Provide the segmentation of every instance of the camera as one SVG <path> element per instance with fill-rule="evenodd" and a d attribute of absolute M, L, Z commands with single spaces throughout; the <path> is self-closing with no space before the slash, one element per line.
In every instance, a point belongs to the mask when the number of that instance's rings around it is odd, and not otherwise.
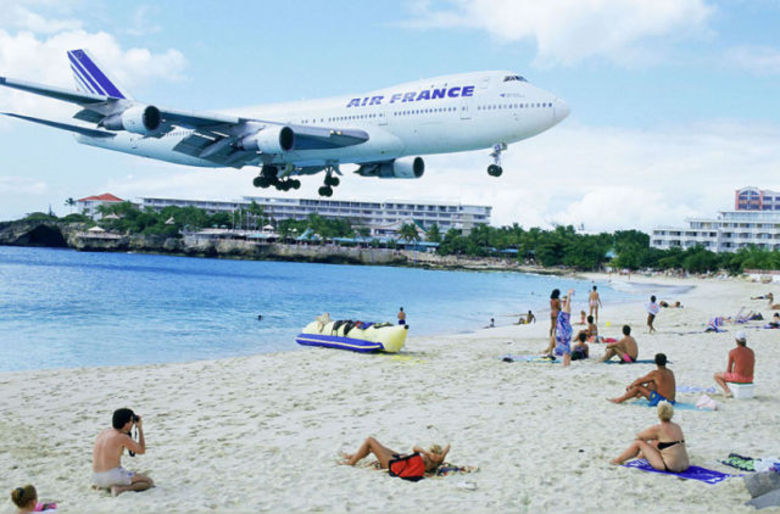
<path fill-rule="evenodd" d="M 137 423 L 140 419 L 140 416 L 136 415 L 138 414 L 134 414 L 133 413 L 132 418 L 133 423 Z"/>

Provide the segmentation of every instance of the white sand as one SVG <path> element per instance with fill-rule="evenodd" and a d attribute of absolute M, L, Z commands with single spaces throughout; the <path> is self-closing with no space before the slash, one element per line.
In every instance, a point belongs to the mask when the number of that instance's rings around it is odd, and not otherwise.
<path fill-rule="evenodd" d="M 103 512 L 404 511 L 664 511 L 747 512 L 748 494 L 740 478 L 711 485 L 608 465 L 631 441 L 637 431 L 657 422 L 655 409 L 611 404 L 604 399 L 621 393 L 628 382 L 652 369 L 651 365 L 619 366 L 575 361 L 569 369 L 549 364 L 502 363 L 497 357 L 506 353 L 537 353 L 545 347 L 548 319 L 544 314 L 536 325 L 500 327 L 467 335 L 428 338 L 414 337 L 414 316 L 411 312 L 412 334 L 402 355 L 367 355 L 318 348 L 245 358 L 154 366 L 74 369 L 0 374 L 0 491 L 33 482 L 44 499 L 59 500 L 61 512 Z M 623 322 L 633 326 L 640 346 L 640 358 L 651 358 L 658 350 L 667 353 L 680 385 L 713 386 L 712 373 L 724 369 L 736 327 L 725 334 L 703 334 L 703 322 L 717 314 L 735 314 L 742 304 L 768 314 L 764 302 L 748 300 L 769 287 L 740 280 L 675 280 L 670 283 L 697 285 L 683 300 L 685 309 L 662 309 L 657 319 L 657 335 L 646 335 L 644 304 L 616 306 L 606 297 L 600 325 L 602 334 L 617 336 Z M 749 345 L 757 353 L 757 398 L 739 401 L 716 396 L 721 408 L 715 412 L 678 411 L 674 418 L 684 429 L 692 464 L 729 472 L 718 460 L 733 452 L 751 456 L 780 455 L 780 373 L 780 331 L 748 329 Z M 91 445 L 97 432 L 110 424 L 111 411 L 125 405 L 144 415 L 148 453 L 123 460 L 126 468 L 149 472 L 158 485 L 154 490 L 112 497 L 90 489 Z M 476 473 L 408 483 L 366 467 L 337 466 L 339 450 L 354 451 L 368 434 L 401 452 L 408 451 L 413 444 L 452 443 L 449 462 L 482 468 Z M 584 305 L 587 291 L 577 291 L 575 313 Z M 697 395 L 679 394 L 678 401 L 693 402 Z M 601 355 L 603 345 L 592 345 L 592 355 Z M 11 509 L 7 493 L 1 508 Z"/>

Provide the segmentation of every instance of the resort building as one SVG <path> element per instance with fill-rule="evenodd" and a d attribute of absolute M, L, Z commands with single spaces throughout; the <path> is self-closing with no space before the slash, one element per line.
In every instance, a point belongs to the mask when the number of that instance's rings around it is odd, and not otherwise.
<path fill-rule="evenodd" d="M 735 211 L 721 211 L 716 218 L 691 218 L 686 220 L 689 226 L 685 228 L 660 227 L 652 230 L 651 247 L 666 249 L 674 247 L 685 249 L 697 246 L 701 246 L 714 252 L 733 252 L 751 245 L 768 250 L 780 250 L 780 193 L 749 187 L 735 191 Z"/>
<path fill-rule="evenodd" d="M 98 210 L 100 206 L 108 204 L 109 205 L 123 202 L 123 200 L 109 193 L 102 193 L 104 194 L 90 196 L 76 200 L 77 212 L 81 213 L 94 219 L 100 219 L 101 215 Z"/>
<path fill-rule="evenodd" d="M 780 192 L 759 189 L 754 187 L 746 187 L 735 191 L 735 210 L 742 211 L 780 211 Z"/>
<path fill-rule="evenodd" d="M 141 198 L 141 207 L 159 210 L 169 206 L 187 207 L 191 206 L 203 209 L 212 213 L 223 211 L 232 212 L 242 208 L 246 209 L 253 201 L 263 208 L 266 216 L 278 222 L 287 219 L 303 220 L 309 215 L 315 213 L 324 217 L 350 220 L 354 224 L 371 228 L 371 236 L 391 236 L 396 235 L 404 223 L 414 223 L 427 230 L 435 224 L 443 233 L 452 228 L 468 231 L 476 225 L 490 223 L 492 207 L 434 202 L 413 202 L 401 200 L 389 200 L 381 202 L 323 199 L 315 199 L 276 197 L 245 197 L 240 201 L 227 202 L 221 201 L 206 201 L 163 198 Z"/>

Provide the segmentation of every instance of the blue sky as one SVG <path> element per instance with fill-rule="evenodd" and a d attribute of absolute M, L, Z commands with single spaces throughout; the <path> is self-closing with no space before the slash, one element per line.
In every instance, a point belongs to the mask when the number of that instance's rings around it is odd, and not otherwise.
<path fill-rule="evenodd" d="M 505 173 L 498 181 L 486 175 L 487 151 L 426 158 L 426 175 L 418 181 L 381 182 L 349 176 L 337 191 L 336 198 L 418 198 L 494 205 L 494 224 L 518 222 L 525 226 L 581 222 L 590 230 L 681 224 L 686 216 L 709 215 L 732 206 L 733 190 L 748 184 L 780 191 L 780 87 L 780 0 L 554 0 L 546 3 L 520 0 L 254 2 L 97 2 L 86 0 L 31 0 L 4 3 L 0 26 L 0 74 L 70 87 L 71 79 L 64 54 L 67 49 L 85 45 L 142 101 L 187 110 L 206 110 L 355 93 L 428 76 L 489 69 L 515 69 L 537 85 L 566 99 L 573 111 L 563 124 L 533 139 L 513 144 L 505 156 Z M 64 200 L 108 191 L 128 199 L 144 196 L 231 199 L 264 192 L 250 186 L 254 171 L 218 171 L 187 168 L 77 145 L 68 134 L 12 120 L 0 120 L 0 220 L 51 207 L 62 215 Z M 66 120 L 74 111 L 71 107 L 4 89 L 0 94 L 0 111 L 33 112 Z M 309 179 L 297 195 L 315 197 L 320 178 Z"/>

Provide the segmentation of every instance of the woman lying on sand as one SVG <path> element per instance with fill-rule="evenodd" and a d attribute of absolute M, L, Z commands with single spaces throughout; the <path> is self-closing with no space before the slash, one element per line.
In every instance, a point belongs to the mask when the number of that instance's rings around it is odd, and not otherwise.
<path fill-rule="evenodd" d="M 351 465 L 353 466 L 362 459 L 372 453 L 376 456 L 381 469 L 387 469 L 391 459 L 402 457 L 402 455 L 384 446 L 372 437 L 368 437 L 355 454 L 343 454 L 344 460 L 343 464 Z M 412 451 L 420 453 L 424 463 L 426 472 L 435 471 L 443 462 L 450 448 L 449 444 L 442 449 L 439 445 L 435 444 L 428 451 L 418 446 L 413 446 Z"/>
<path fill-rule="evenodd" d="M 670 421 L 674 412 L 673 406 L 669 402 L 663 401 L 658 404 L 657 412 L 661 423 L 648 428 L 638 434 L 635 441 L 618 457 L 609 463 L 617 465 L 636 457 L 645 458 L 654 469 L 678 473 L 687 470 L 689 466 L 689 461 L 685 445 L 684 436 L 680 426 Z"/>

